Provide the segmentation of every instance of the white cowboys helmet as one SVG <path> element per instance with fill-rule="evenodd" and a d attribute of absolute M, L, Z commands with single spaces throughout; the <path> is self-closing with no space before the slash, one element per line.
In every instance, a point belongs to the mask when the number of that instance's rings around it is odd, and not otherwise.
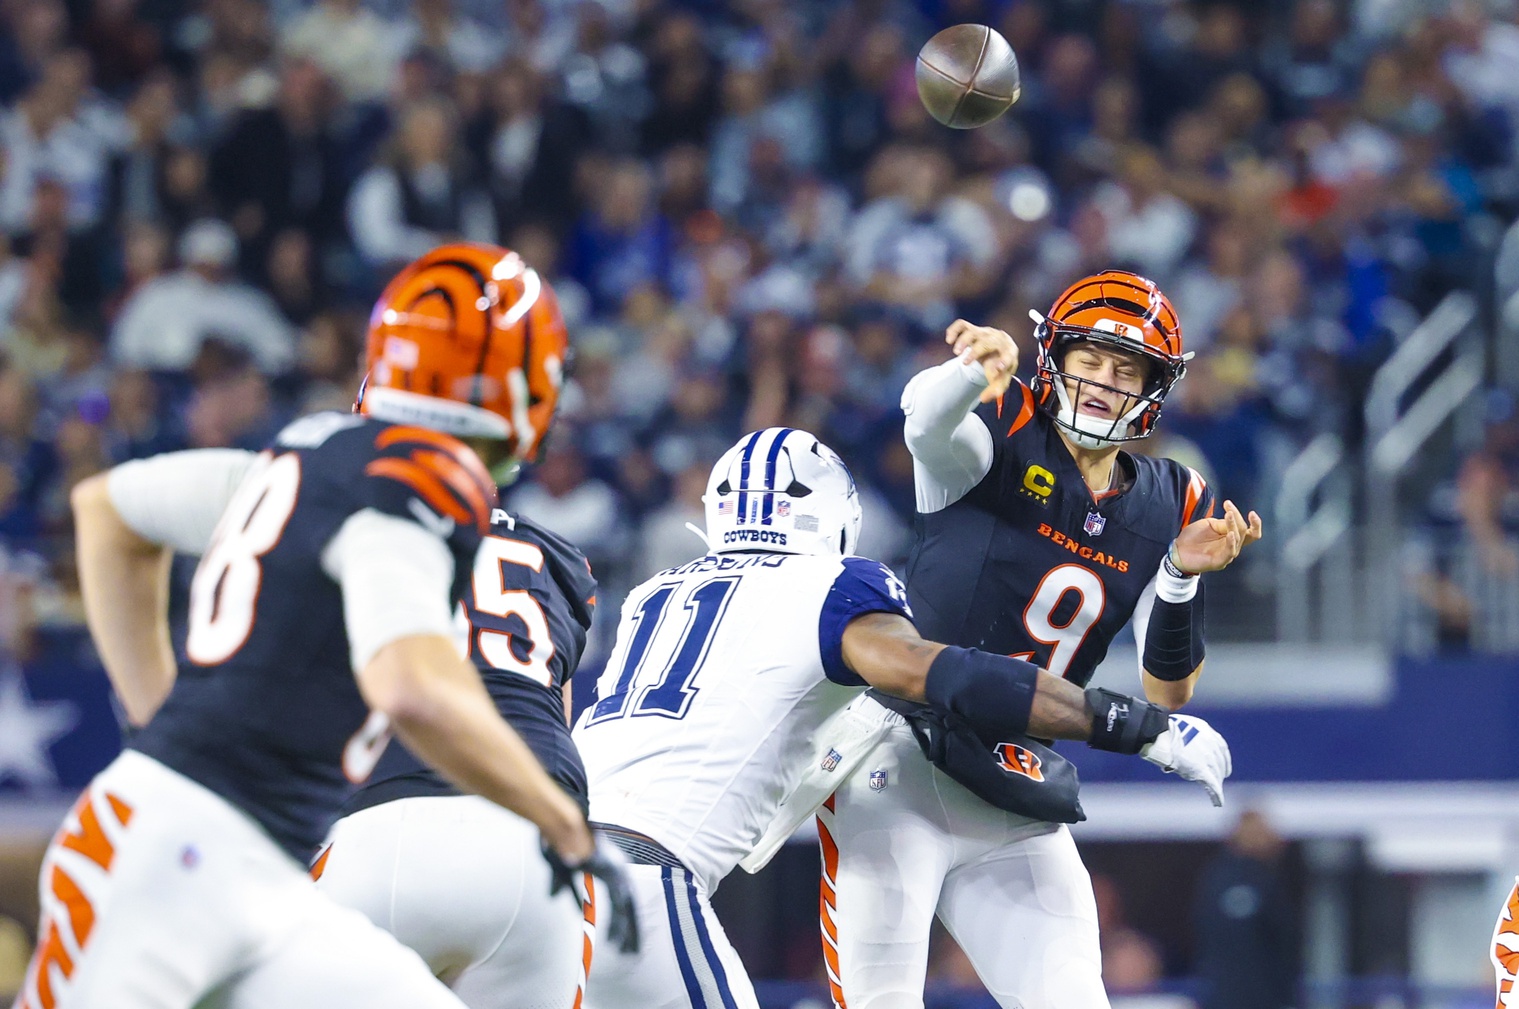
<path fill-rule="evenodd" d="M 704 497 L 706 532 L 710 553 L 746 551 L 852 556 L 857 546 L 862 518 L 859 496 L 852 476 L 840 457 L 807 431 L 776 427 L 748 434 L 725 453 L 712 470 Z"/>

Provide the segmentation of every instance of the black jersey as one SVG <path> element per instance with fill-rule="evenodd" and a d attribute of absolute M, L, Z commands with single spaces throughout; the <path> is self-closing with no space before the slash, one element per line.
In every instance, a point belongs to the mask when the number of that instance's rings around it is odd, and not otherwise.
<path fill-rule="evenodd" d="M 1020 657 L 1084 686 L 1127 621 L 1183 525 L 1212 514 L 1213 494 L 1196 472 L 1174 461 L 1119 452 L 1116 477 L 1121 489 L 1102 496 L 1090 492 L 1051 418 L 1035 408 L 1027 388 L 1016 383 L 1006 400 L 1012 408 L 999 418 L 996 406 L 984 406 L 976 412 L 993 433 L 992 467 L 980 483 L 948 508 L 917 516 L 917 540 L 906 579 L 919 630 L 928 639 Z"/>
<path fill-rule="evenodd" d="M 498 509 L 493 513 L 492 528 L 479 551 L 460 606 L 470 655 L 503 718 L 520 734 L 551 776 L 584 806 L 587 802 L 586 774 L 566 721 L 563 693 L 580 660 L 592 619 L 597 585 L 585 556 L 567 541 L 527 520 Z M 394 740 L 381 758 L 366 786 L 347 802 L 345 813 L 404 797 L 460 794 L 449 783 Z"/>
<path fill-rule="evenodd" d="M 364 730 L 369 714 L 353 675 L 340 586 L 323 568 L 321 554 L 350 516 L 366 509 L 413 520 L 444 540 L 455 558 L 456 592 L 467 578 L 494 502 L 494 489 L 480 461 L 456 440 L 426 429 L 388 424 L 353 415 L 326 413 L 304 418 L 287 427 L 257 460 L 229 503 L 192 584 L 188 634 L 175 685 L 159 712 L 129 744 L 217 793 L 258 821 L 285 850 L 304 863 L 319 844 L 348 794 L 373 765 L 373 741 Z"/>

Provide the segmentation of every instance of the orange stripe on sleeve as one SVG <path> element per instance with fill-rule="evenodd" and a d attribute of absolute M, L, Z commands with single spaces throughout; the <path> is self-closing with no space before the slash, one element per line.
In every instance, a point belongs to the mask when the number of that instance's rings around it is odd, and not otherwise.
<path fill-rule="evenodd" d="M 78 947 L 82 949 L 88 941 L 95 921 L 95 913 L 91 903 L 72 878 L 59 867 L 55 865 L 51 871 L 50 884 L 53 895 L 64 905 L 68 912 L 71 929 Z"/>
<path fill-rule="evenodd" d="M 65 980 L 71 977 L 75 965 L 63 944 L 56 922 L 49 922 L 45 940 L 37 949 L 34 962 L 36 991 L 41 1009 L 55 1009 L 57 998 L 53 991 L 50 967 L 56 966 Z"/>
<path fill-rule="evenodd" d="M 114 857 L 114 847 L 102 829 L 90 796 L 86 793 L 75 808 L 80 825 L 77 831 L 65 832 L 61 840 L 62 847 L 78 852 L 97 864 L 104 870 L 109 871 Z"/>
<path fill-rule="evenodd" d="M 1206 488 L 1205 482 L 1198 472 L 1188 467 L 1188 472 L 1190 476 L 1185 498 L 1182 520 L 1184 526 L 1192 522 L 1194 513 Z"/>
<path fill-rule="evenodd" d="M 320 853 L 309 869 L 309 875 L 313 881 L 319 881 L 323 874 L 333 846 L 329 844 Z"/>
<path fill-rule="evenodd" d="M 465 506 L 456 499 L 435 472 L 414 461 L 392 458 L 382 458 L 370 462 L 365 468 L 365 474 L 393 479 L 411 488 L 435 511 L 460 523 L 472 523 L 475 518 Z"/>
<path fill-rule="evenodd" d="M 1035 407 L 1032 390 L 1019 380 L 1015 384 L 1021 395 L 1021 401 L 1017 415 L 1015 416 L 1007 433 L 1010 436 L 1018 431 L 1032 419 Z"/>
<path fill-rule="evenodd" d="M 123 827 L 128 826 L 133 813 L 133 808 L 128 804 L 113 794 L 108 792 L 105 797 L 117 819 Z"/>

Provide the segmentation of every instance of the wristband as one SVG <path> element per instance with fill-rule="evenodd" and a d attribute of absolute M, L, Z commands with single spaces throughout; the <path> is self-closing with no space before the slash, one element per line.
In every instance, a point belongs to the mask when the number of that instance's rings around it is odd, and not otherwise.
<path fill-rule="evenodd" d="M 1093 714 L 1089 747 L 1130 755 L 1138 754 L 1143 747 L 1151 743 L 1168 728 L 1170 713 L 1168 709 L 1150 702 L 1102 688 L 1092 687 L 1085 691 L 1086 702 Z"/>
<path fill-rule="evenodd" d="M 1180 603 L 1189 601 L 1195 595 L 1199 582 L 1200 574 L 1184 572 L 1179 566 L 1177 549 L 1174 540 L 1157 573 L 1156 580 L 1156 588 L 1157 598 L 1170 602 Z"/>

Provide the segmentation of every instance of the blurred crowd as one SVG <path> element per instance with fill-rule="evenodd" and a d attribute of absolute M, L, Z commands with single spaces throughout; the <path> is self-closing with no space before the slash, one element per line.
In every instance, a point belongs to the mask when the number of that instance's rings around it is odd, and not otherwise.
<path fill-rule="evenodd" d="M 865 491 L 867 553 L 898 560 L 908 542 L 913 496 L 896 401 L 908 376 L 943 357 L 942 330 L 956 315 L 1006 328 L 1021 340 L 1025 376 L 1033 357 L 1027 317 L 1083 272 L 1128 266 L 1160 282 L 1178 307 L 1194 361 L 1151 445 L 1208 471 L 1228 497 L 1262 508 L 1285 461 L 1322 430 L 1359 438 L 1360 401 L 1372 371 L 1419 316 L 1475 268 L 1472 220 L 1514 212 L 1519 118 L 1519 32 L 1515 4 L 1308 0 L 1251 3 L 1115 0 L 0 0 L 0 584 L 24 582 L 42 619 L 71 618 L 68 488 L 115 461 L 183 446 L 258 446 L 296 413 L 351 404 L 367 306 L 396 265 L 444 240 L 482 239 L 512 246 L 556 285 L 577 356 L 548 453 L 511 495 L 513 505 L 579 542 L 605 577 L 635 579 L 701 550 L 691 533 L 708 465 L 742 430 L 783 423 L 815 431 L 849 460 Z M 968 20 L 999 27 L 1020 57 L 1024 93 L 1013 113 L 979 131 L 950 131 L 928 118 L 914 91 L 913 54 L 935 29 Z"/>

